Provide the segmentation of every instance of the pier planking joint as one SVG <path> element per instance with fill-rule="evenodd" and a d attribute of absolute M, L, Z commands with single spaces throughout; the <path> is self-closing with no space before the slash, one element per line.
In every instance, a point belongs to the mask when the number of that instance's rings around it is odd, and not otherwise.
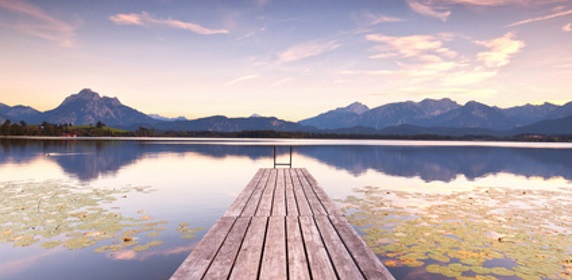
<path fill-rule="evenodd" d="M 172 276 L 172 280 L 185 279 L 395 279 L 355 231 L 324 191 L 306 169 L 293 168 L 291 169 L 260 169 L 221 218 L 214 225 Z"/>

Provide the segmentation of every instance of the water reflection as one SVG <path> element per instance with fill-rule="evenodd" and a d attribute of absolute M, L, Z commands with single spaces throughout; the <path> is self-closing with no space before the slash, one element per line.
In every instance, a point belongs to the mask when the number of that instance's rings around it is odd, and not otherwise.
<path fill-rule="evenodd" d="M 450 182 L 462 175 L 470 180 L 498 173 L 509 173 L 529 177 L 553 178 L 562 177 L 572 181 L 572 149 L 513 148 L 509 147 L 484 147 L 432 146 L 425 147 L 415 146 L 307 146 L 301 145 L 294 148 L 296 161 L 296 154 L 315 159 L 322 163 L 348 172 L 357 177 L 372 169 L 389 175 L 409 178 L 418 177 L 427 182 L 434 181 Z M 159 154 L 172 153 L 180 154 L 191 153 L 213 158 L 242 157 L 254 160 L 272 158 L 272 148 L 268 146 L 236 145 L 211 145 L 207 143 L 195 144 L 183 142 L 127 141 L 69 141 L 53 140 L 49 141 L 0 139 L 0 163 L 25 163 L 43 156 L 58 164 L 67 173 L 83 181 L 90 181 L 102 175 L 112 175 L 124 166 L 131 165 L 139 159 Z M 278 151 L 282 154 L 286 151 Z"/>
<path fill-rule="evenodd" d="M 462 279 L 492 279 L 515 276 L 519 279 L 572 279 L 572 217 L 568 215 L 572 192 L 568 189 L 552 190 L 530 190 L 480 187 L 473 190 L 441 194 L 387 190 L 375 186 L 355 189 L 355 195 L 347 197 L 343 202 L 350 222 L 360 228 L 368 245 L 381 257 L 398 279 L 440 279 L 444 277 Z"/>
<path fill-rule="evenodd" d="M 27 247 L 37 243 L 45 249 L 64 247 L 68 249 L 79 249 L 99 245 L 94 251 L 98 253 L 109 252 L 116 252 L 128 249 L 134 252 L 141 252 L 153 247 L 161 245 L 162 241 L 156 238 L 165 230 L 164 226 L 168 221 L 156 221 L 144 209 L 137 211 L 137 217 L 130 217 L 123 214 L 118 207 L 109 207 L 109 205 L 120 199 L 126 199 L 134 192 L 146 194 L 152 191 L 147 187 L 124 187 L 119 189 L 85 188 L 61 181 L 48 181 L 44 182 L 5 182 L 0 184 L 0 243 L 10 243 L 15 247 Z M 178 229 L 183 238 L 194 238 L 194 233 L 200 229 L 192 229 L 189 223 L 179 225 Z"/>
<path fill-rule="evenodd" d="M 360 175 L 371 169 L 390 175 L 404 177 L 419 177 L 426 182 L 435 181 L 451 182 L 461 175 L 469 179 L 473 179 L 503 172 L 530 177 L 535 176 L 544 178 L 563 177 L 572 181 L 572 149 L 540 149 L 518 148 L 482 147 L 426 147 L 406 146 L 398 147 L 376 146 L 355 146 L 331 147 L 302 147 L 297 149 L 300 153 L 315 158 L 324 163 L 347 171 L 356 176 Z"/>

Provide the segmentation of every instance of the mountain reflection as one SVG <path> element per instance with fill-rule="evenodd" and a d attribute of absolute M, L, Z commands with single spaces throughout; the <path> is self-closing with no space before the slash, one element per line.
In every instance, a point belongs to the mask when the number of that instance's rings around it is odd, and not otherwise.
<path fill-rule="evenodd" d="M 534 176 L 545 178 L 561 177 L 572 181 L 572 149 L 507 148 L 503 147 L 460 147 L 384 146 L 296 146 L 294 150 L 294 161 L 300 163 L 296 156 L 302 155 L 358 176 L 369 170 L 373 170 L 394 176 L 409 177 L 418 177 L 425 181 L 440 181 L 449 182 L 462 175 L 469 179 L 479 178 L 498 173 L 510 173 L 527 177 Z M 41 157 L 46 157 L 60 165 L 65 172 L 83 181 L 93 180 L 101 175 L 112 174 L 122 167 L 129 165 L 146 156 L 169 153 L 193 153 L 203 156 L 221 159 L 228 157 L 244 157 L 252 160 L 265 159 L 272 161 L 272 148 L 268 146 L 226 145 L 194 144 L 173 142 L 104 140 L 82 141 L 0 139 L 0 164 L 11 163 L 25 163 Z M 286 150 L 278 149 L 281 154 Z"/>
<path fill-rule="evenodd" d="M 568 149 L 511 148 L 493 147 L 445 147 L 393 146 L 346 146 L 342 147 L 330 146 L 320 147 L 300 147 L 297 152 L 316 159 L 323 163 L 349 172 L 357 176 L 370 169 L 390 175 L 405 177 L 419 177 L 425 181 L 443 181 L 448 182 L 454 180 L 457 176 L 462 175 L 471 180 L 489 175 L 503 172 L 530 177 L 535 176 L 545 178 L 562 177 L 572 181 L 572 150 Z"/>

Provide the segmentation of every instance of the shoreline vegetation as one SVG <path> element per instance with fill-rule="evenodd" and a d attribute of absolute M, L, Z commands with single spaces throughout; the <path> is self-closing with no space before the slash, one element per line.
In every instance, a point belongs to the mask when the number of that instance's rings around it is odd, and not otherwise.
<path fill-rule="evenodd" d="M 265 138 L 288 139 L 328 139 L 403 140 L 481 141 L 539 142 L 572 142 L 572 135 L 558 135 L 524 134 L 509 136 L 475 135 L 451 136 L 432 134 L 401 135 L 397 134 L 368 134 L 313 132 L 305 132 L 265 130 L 249 130 L 234 132 L 210 131 L 162 131 L 151 128 L 141 127 L 134 131 L 125 130 L 106 126 L 103 122 L 98 122 L 94 125 L 87 125 L 75 126 L 67 124 L 52 124 L 45 122 L 39 125 L 29 125 L 25 122 L 13 123 L 7 120 L 0 127 L 0 137 L 22 137 L 59 137 L 63 138 L 88 137 L 142 137 L 173 138 Z"/>

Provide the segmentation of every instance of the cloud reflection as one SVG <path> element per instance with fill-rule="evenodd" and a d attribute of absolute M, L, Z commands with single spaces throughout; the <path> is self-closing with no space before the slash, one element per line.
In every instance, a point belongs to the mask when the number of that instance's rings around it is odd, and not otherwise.
<path fill-rule="evenodd" d="M 408 178 L 419 177 L 426 182 L 435 181 L 451 182 L 461 175 L 471 180 L 499 173 L 507 173 L 529 177 L 572 179 L 572 149 L 567 148 L 557 149 L 528 148 L 524 147 L 464 146 L 397 146 L 351 145 L 338 146 L 337 145 L 301 145 L 294 148 L 294 161 L 297 154 L 315 159 L 324 164 L 346 171 L 352 175 L 357 176 L 371 170 L 389 175 Z M 84 181 L 91 181 L 102 175 L 112 175 L 122 168 L 148 157 L 158 157 L 175 154 L 180 155 L 188 155 L 188 161 L 199 162 L 207 158 L 239 162 L 241 158 L 256 160 L 266 160 L 272 165 L 272 146 L 258 146 L 255 140 L 248 145 L 215 144 L 172 141 L 72 141 L 21 141 L 0 139 L 0 151 L 5 156 L 0 159 L 0 164 L 11 163 L 25 163 L 43 156 L 47 153 L 66 153 L 66 156 L 46 157 L 62 167 L 65 172 Z M 279 154 L 283 157 L 285 152 L 279 149 Z M 166 157 L 161 158 L 168 161 Z"/>

